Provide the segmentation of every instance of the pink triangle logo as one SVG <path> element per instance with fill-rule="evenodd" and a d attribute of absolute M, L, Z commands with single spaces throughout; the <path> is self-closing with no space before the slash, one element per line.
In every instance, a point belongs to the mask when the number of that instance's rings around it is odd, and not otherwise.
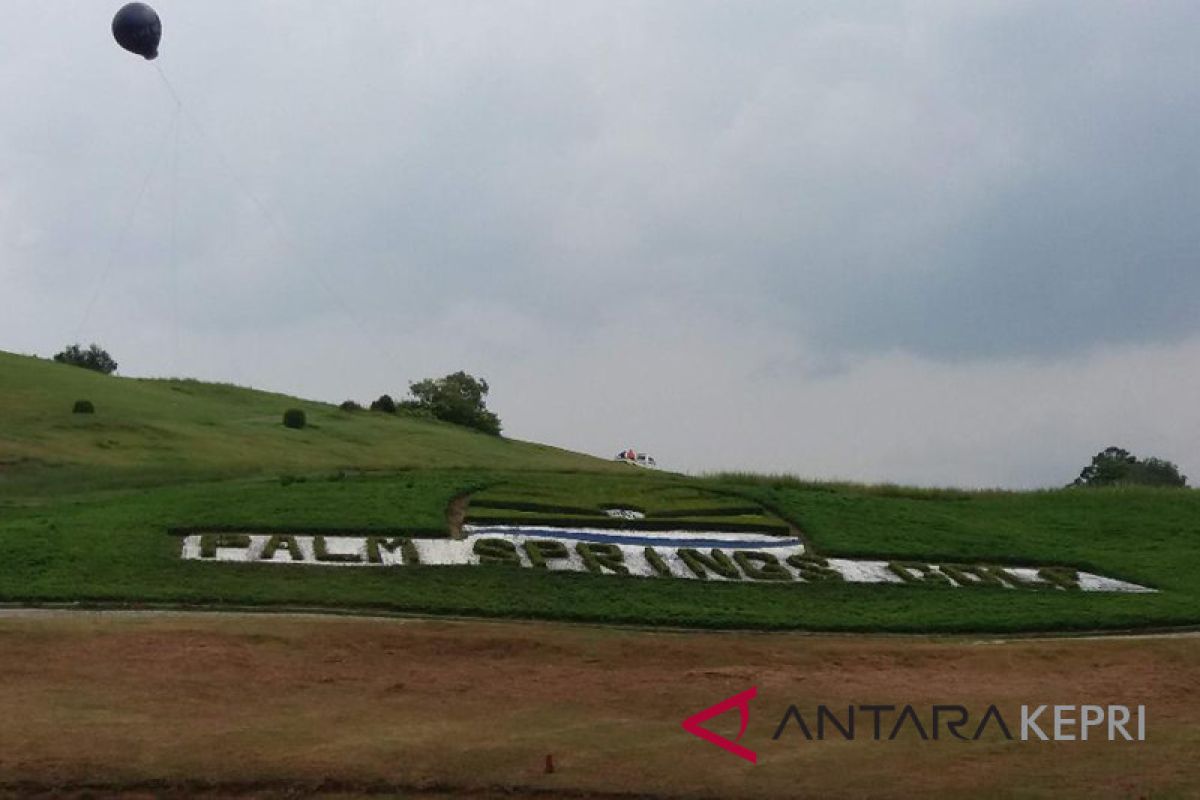
<path fill-rule="evenodd" d="M 689 717 L 682 722 L 682 727 L 689 733 L 707 741 L 751 763 L 757 764 L 757 753 L 737 743 L 745 733 L 749 720 L 749 701 L 757 697 L 757 687 L 751 687 Z M 705 722 L 735 707 L 740 711 L 740 729 L 734 742 L 700 726 Z"/>

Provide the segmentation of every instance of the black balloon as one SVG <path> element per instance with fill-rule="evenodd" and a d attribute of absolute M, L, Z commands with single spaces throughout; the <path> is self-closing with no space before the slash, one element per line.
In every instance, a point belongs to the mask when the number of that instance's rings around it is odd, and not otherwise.
<path fill-rule="evenodd" d="M 155 59 L 162 32 L 161 21 L 152 7 L 140 2 L 131 2 L 120 9 L 113 18 L 112 27 L 113 36 L 121 47 L 150 60 Z"/>

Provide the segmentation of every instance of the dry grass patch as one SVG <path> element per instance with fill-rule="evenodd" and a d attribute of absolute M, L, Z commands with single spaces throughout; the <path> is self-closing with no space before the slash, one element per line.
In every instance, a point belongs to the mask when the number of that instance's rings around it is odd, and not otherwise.
<path fill-rule="evenodd" d="M 177 787 L 235 793 L 360 793 L 423 788 L 483 797 L 499 786 L 522 797 L 544 791 L 701 797 L 903 797 L 926 793 L 1043 797 L 1186 797 L 1200 792 L 1196 765 L 1200 639 L 1191 637 L 1114 640 L 1021 640 L 1008 642 L 755 634 L 661 633 L 542 624 L 411 621 L 253 615 L 40 613 L 0 618 L 0 779 L 8 786 L 76 788 L 88 783 L 131 792 L 153 780 L 161 793 Z M 1146 704 L 1149 739 L 1143 743 L 922 742 L 909 735 L 892 742 L 807 742 L 792 733 L 776 743 L 770 737 L 787 703 L 830 706 L 867 703 L 960 703 L 979 710 L 994 702 L 1014 718 L 1021 702 Z M 761 687 L 744 743 L 760 752 L 761 763 L 753 768 L 680 731 L 680 719 L 751 684 Z M 554 753 L 557 772 L 543 775 L 545 754 Z"/>

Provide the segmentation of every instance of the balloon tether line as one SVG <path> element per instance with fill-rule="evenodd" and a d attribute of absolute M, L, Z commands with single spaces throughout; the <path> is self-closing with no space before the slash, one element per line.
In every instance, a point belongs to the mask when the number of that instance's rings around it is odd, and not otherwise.
<path fill-rule="evenodd" d="M 120 229 L 107 256 L 99 281 L 85 309 L 80 322 L 75 330 L 74 339 L 77 343 L 89 320 L 94 307 L 103 289 L 108 281 L 115 263 L 116 257 L 122 246 L 144 197 L 165 149 L 166 144 L 174 127 L 174 122 L 167 129 L 147 169 L 139 189 L 127 213 Z"/>
<path fill-rule="evenodd" d="M 178 94 L 162 69 L 160 64 L 156 61 L 150 63 L 152 63 L 163 82 L 167 90 L 176 104 L 177 108 L 182 108 L 183 104 Z"/>
<path fill-rule="evenodd" d="M 179 344 L 180 338 L 179 305 L 179 272 L 177 240 L 178 195 L 179 171 L 180 115 L 180 106 L 177 105 L 173 117 L 173 143 L 171 160 L 170 213 L 170 241 L 169 254 L 171 274 L 171 296 L 173 317 L 172 346 L 172 372 L 179 376 Z"/>
<path fill-rule="evenodd" d="M 154 60 L 153 65 L 175 104 L 172 119 L 173 145 L 171 159 L 170 212 L 169 234 L 170 240 L 169 257 L 170 263 L 172 322 L 172 343 L 171 368 L 174 373 L 179 374 L 179 345 L 180 335 L 178 291 L 179 273 L 177 250 L 178 185 L 179 163 L 179 146 L 180 128 L 179 121 L 183 106 L 182 101 L 158 62 Z"/>
<path fill-rule="evenodd" d="M 207 142 L 211 151 L 216 157 L 239 190 L 247 197 L 279 237 L 286 242 L 294 243 L 294 239 L 262 200 L 243 182 L 230 162 L 199 120 L 183 102 L 158 62 L 154 61 L 154 66 L 169 93 L 177 106 L 177 110 L 187 117 L 202 139 Z M 324 292 L 332 299 L 339 309 L 357 328 L 361 336 L 387 360 L 393 360 L 381 347 L 377 338 L 370 335 L 360 319 L 350 310 L 341 297 L 324 278 L 317 267 L 310 265 L 308 270 Z"/>

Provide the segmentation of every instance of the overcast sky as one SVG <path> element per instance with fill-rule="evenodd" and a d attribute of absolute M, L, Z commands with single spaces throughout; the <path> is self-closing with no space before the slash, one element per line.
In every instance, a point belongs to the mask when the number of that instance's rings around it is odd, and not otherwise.
<path fill-rule="evenodd" d="M 165 36 L 153 64 L 117 48 L 108 31 L 117 2 L 13 4 L 0 36 L 0 349 L 48 356 L 70 341 L 101 342 L 131 376 L 188 375 L 335 401 L 404 394 L 409 381 L 463 369 L 488 380 L 507 434 L 608 456 L 630 445 L 679 470 L 751 469 L 829 478 L 945 485 L 1028 487 L 1066 484 L 1095 452 L 1110 444 L 1169 459 L 1200 480 L 1200 4 L 1193 2 L 889 2 L 553 2 L 275 2 L 157 1 Z"/>

